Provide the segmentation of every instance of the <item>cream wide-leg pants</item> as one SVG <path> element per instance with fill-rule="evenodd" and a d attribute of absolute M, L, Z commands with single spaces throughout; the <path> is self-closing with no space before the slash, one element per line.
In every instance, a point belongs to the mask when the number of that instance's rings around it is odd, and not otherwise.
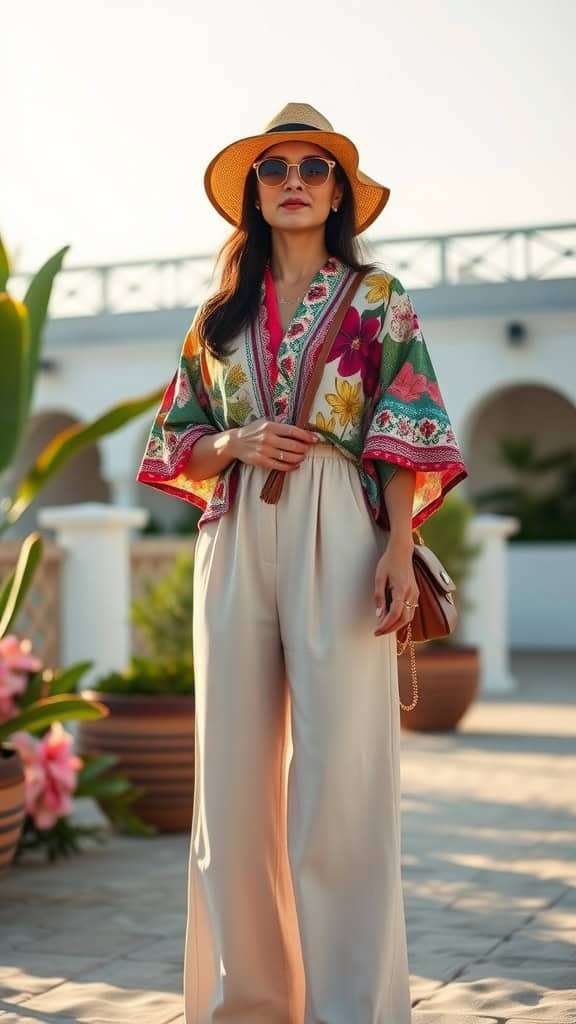
<path fill-rule="evenodd" d="M 374 573 L 388 536 L 371 518 L 354 464 L 330 445 L 318 444 L 286 479 L 279 503 L 271 506 L 258 497 L 268 472 L 242 463 L 234 506 L 220 519 L 201 528 L 195 554 L 193 631 L 196 704 L 196 766 L 184 972 L 185 1024 L 410 1024 L 410 998 L 400 868 L 399 756 L 399 708 L 395 634 L 375 638 Z"/>

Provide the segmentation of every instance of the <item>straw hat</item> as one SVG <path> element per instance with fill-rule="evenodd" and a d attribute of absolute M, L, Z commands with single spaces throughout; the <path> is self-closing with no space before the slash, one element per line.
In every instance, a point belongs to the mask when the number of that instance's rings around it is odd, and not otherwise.
<path fill-rule="evenodd" d="M 205 172 L 204 183 L 209 199 L 219 213 L 236 227 L 241 223 L 243 195 L 246 179 L 253 163 L 264 150 L 284 140 L 309 142 L 325 148 L 337 159 L 347 176 L 354 194 L 356 207 L 356 234 L 361 233 L 376 219 L 389 198 L 390 190 L 367 176 L 358 169 L 359 157 L 357 149 L 350 139 L 336 132 L 328 120 L 310 105 L 301 103 L 289 103 L 274 117 L 261 134 L 241 139 L 227 146 L 212 159 Z"/>

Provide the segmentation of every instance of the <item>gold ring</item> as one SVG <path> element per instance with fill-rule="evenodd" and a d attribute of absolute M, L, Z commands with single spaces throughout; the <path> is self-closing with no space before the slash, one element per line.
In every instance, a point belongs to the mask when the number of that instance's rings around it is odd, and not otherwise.
<path fill-rule="evenodd" d="M 413 604 L 405 601 L 403 601 L 403 603 L 406 607 L 410 608 L 414 608 L 418 607 L 418 603 Z"/>

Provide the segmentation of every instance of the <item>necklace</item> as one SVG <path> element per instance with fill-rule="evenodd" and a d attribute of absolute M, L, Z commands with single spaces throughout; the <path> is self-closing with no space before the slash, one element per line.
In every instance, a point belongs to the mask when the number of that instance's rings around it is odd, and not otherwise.
<path fill-rule="evenodd" d="M 295 302 L 300 303 L 305 293 L 303 293 L 300 296 L 292 298 L 288 298 L 277 296 L 279 304 L 289 304 Z"/>

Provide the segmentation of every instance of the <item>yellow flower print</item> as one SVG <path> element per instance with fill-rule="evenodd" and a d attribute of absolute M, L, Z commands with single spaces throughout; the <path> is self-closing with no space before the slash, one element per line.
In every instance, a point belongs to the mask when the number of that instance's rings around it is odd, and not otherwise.
<path fill-rule="evenodd" d="M 241 365 L 240 364 L 236 364 L 228 371 L 226 381 L 228 385 L 236 390 L 243 384 L 247 383 L 248 378 Z"/>
<path fill-rule="evenodd" d="M 334 433 L 336 426 L 336 422 L 334 416 L 331 415 L 329 419 L 326 420 L 324 416 L 320 411 L 316 415 L 316 426 L 321 430 L 327 432 Z"/>
<path fill-rule="evenodd" d="M 357 422 L 360 418 L 362 403 L 360 396 L 361 384 L 359 380 L 354 386 L 347 381 L 335 377 L 336 394 L 332 393 L 325 395 L 327 401 L 334 411 L 339 420 L 341 426 L 346 426 L 351 422 Z"/>
<path fill-rule="evenodd" d="M 372 303 L 388 300 L 390 293 L 390 288 L 391 276 L 383 273 L 368 275 L 365 280 L 369 288 L 366 298 L 367 302 Z"/>

